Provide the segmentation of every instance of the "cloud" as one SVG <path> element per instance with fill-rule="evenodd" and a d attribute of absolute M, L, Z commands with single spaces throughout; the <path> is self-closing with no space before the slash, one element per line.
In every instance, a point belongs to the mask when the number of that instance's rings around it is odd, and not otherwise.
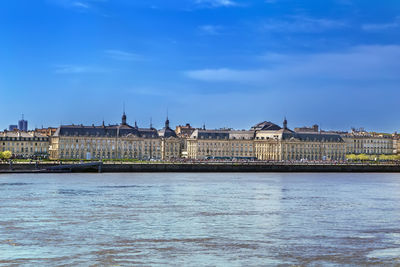
<path fill-rule="evenodd" d="M 394 21 L 390 23 L 378 24 L 366 24 L 362 25 L 362 29 L 365 31 L 382 31 L 396 29 L 400 28 L 400 16 L 397 16 Z"/>
<path fill-rule="evenodd" d="M 136 61 L 143 60 L 143 58 L 141 55 L 124 51 L 118 50 L 106 50 L 104 51 L 107 56 L 115 60 L 124 61 Z"/>
<path fill-rule="evenodd" d="M 340 53 L 327 53 L 304 55 L 289 55 L 269 54 L 259 57 L 264 60 L 265 67 L 256 69 L 242 69 L 224 68 L 210 69 L 190 70 L 183 73 L 189 78 L 205 82 L 223 82 L 245 84 L 279 88 L 305 88 L 323 84 L 339 88 L 352 85 L 357 87 L 374 85 L 378 89 L 385 88 L 394 84 L 398 86 L 400 79 L 398 72 L 400 68 L 400 46 L 395 45 L 391 46 L 377 46 L 358 46 Z"/>
<path fill-rule="evenodd" d="M 95 8 L 96 5 L 100 3 L 104 3 L 108 1 L 109 0 L 46 0 L 50 3 L 58 5 L 65 8 L 69 8 L 76 9 L 82 11 L 84 11 Z"/>
<path fill-rule="evenodd" d="M 212 8 L 221 7 L 229 7 L 235 6 L 239 5 L 235 2 L 231 0 L 195 0 L 195 3 L 200 6 Z"/>
<path fill-rule="evenodd" d="M 332 20 L 323 18 L 313 18 L 305 16 L 289 16 L 286 20 L 278 19 L 272 19 L 265 21 L 262 25 L 262 30 L 270 32 L 276 32 L 311 33 L 322 32 L 328 30 L 339 29 L 347 26 L 345 22 L 336 20 Z"/>
<path fill-rule="evenodd" d="M 79 2 L 73 2 L 70 4 L 74 7 L 76 7 L 86 9 L 90 8 L 90 7 L 87 3 Z"/>
<path fill-rule="evenodd" d="M 218 35 L 220 34 L 223 27 L 218 25 L 201 25 L 203 26 L 199 26 L 198 28 L 202 34 L 207 35 Z"/>
<path fill-rule="evenodd" d="M 67 64 L 65 65 L 56 65 L 54 71 L 55 73 L 60 74 L 74 74 L 93 73 L 104 73 L 109 71 L 107 69 L 92 66 L 78 65 L 71 65 Z"/>

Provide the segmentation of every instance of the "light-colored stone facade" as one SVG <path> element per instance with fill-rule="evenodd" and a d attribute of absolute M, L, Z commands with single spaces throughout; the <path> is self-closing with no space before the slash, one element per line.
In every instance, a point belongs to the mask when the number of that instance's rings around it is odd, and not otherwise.
<path fill-rule="evenodd" d="M 225 158 L 250 159 L 254 159 L 254 131 L 243 131 L 221 130 L 212 130 L 196 129 L 187 141 L 187 157 L 192 159 Z"/>
<path fill-rule="evenodd" d="M 346 144 L 346 154 L 358 154 L 377 155 L 381 155 L 383 154 L 388 155 L 393 154 L 395 149 L 393 139 L 391 136 L 381 135 L 375 135 L 367 133 L 349 133 L 342 136 Z"/>
<path fill-rule="evenodd" d="M 0 133 L 0 151 L 10 151 L 14 157 L 21 158 L 38 158 L 36 157 L 44 158 L 48 158 L 49 141 L 49 137 L 45 135 L 38 133 L 33 132 L 13 131 L 6 131 Z"/>
<path fill-rule="evenodd" d="M 77 135 L 73 136 L 55 136 L 51 137 L 50 154 L 50 159 L 134 159 L 161 159 L 161 139 L 157 138 L 143 138 L 135 136 L 121 136 L 117 138 L 113 137 L 91 136 L 82 136 Z"/>
<path fill-rule="evenodd" d="M 315 132 L 301 133 L 297 133 L 292 131 L 287 128 L 287 122 L 285 119 L 283 128 L 278 130 L 276 128 L 280 126 L 271 126 L 271 122 L 264 122 L 266 125 L 256 132 L 255 139 L 255 152 L 257 159 L 262 160 L 285 161 L 295 161 L 304 160 L 311 161 L 330 160 L 339 161 L 345 159 L 345 144 L 342 138 L 336 134 L 324 134 Z"/>
<path fill-rule="evenodd" d="M 342 138 L 336 134 L 306 133 L 295 133 L 287 128 L 287 123 L 285 120 L 284 128 L 269 122 L 260 123 L 252 127 L 250 131 L 214 130 L 196 130 L 187 141 L 188 145 L 188 158 L 198 159 L 217 158 L 228 158 L 268 160 L 272 161 L 327 160 L 345 160 L 345 144 Z"/>
<path fill-rule="evenodd" d="M 94 159 L 98 160 L 105 159 L 113 159 L 164 160 L 180 158 L 180 139 L 176 137 L 175 132 L 169 128 L 169 120 L 167 119 L 165 127 L 159 131 L 153 128 L 138 128 L 135 122 L 135 126 L 131 126 L 126 123 L 126 116 L 124 113 L 121 125 L 115 125 L 105 126 L 104 123 L 100 126 L 95 126 L 71 125 L 59 127 L 50 140 L 50 159 Z"/>

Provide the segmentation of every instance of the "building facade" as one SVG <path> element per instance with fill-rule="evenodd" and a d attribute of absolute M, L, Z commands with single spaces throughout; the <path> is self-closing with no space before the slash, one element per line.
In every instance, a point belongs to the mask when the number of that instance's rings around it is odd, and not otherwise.
<path fill-rule="evenodd" d="M 285 119 L 282 128 L 270 122 L 264 122 L 252 127 L 257 129 L 255 136 L 255 156 L 260 160 L 287 161 L 294 161 L 305 160 L 309 161 L 332 160 L 337 161 L 345 159 L 345 144 L 343 139 L 337 134 L 326 134 L 314 132 L 297 133 L 287 128 L 287 120 Z"/>
<path fill-rule="evenodd" d="M 165 123 L 165 127 L 158 132 L 158 134 L 161 139 L 161 159 L 164 160 L 177 159 L 181 157 L 182 139 L 177 136 L 176 132 L 171 129 L 170 127 L 170 123 L 168 117 L 167 118 Z"/>
<path fill-rule="evenodd" d="M 18 131 L 14 130 L 15 131 L 6 131 L 0 133 L 0 151 L 10 151 L 14 157 L 19 158 L 48 158 L 49 141 L 49 137 L 46 136 L 39 133 L 31 132 Z"/>
<path fill-rule="evenodd" d="M 112 125 L 90 126 L 76 125 L 60 126 L 55 133 L 50 139 L 50 159 L 94 159 L 98 160 L 105 159 L 138 159 L 142 160 L 155 159 L 162 159 L 161 146 L 161 140 L 156 129 L 152 128 L 138 128 L 135 122 L 135 126 L 131 126 L 126 123 L 126 116 L 124 112 L 122 119 L 121 125 Z"/>
<path fill-rule="evenodd" d="M 394 144 L 393 137 L 388 135 L 378 135 L 365 132 L 357 132 L 353 131 L 352 133 L 342 135 L 342 139 L 343 138 L 346 144 L 346 154 L 356 154 L 379 155 L 390 155 L 394 153 L 395 149 Z"/>
<path fill-rule="evenodd" d="M 187 141 L 187 157 L 193 159 L 208 159 L 212 158 L 217 159 L 254 159 L 254 131 L 244 131 L 222 130 L 214 130 L 196 129 Z"/>

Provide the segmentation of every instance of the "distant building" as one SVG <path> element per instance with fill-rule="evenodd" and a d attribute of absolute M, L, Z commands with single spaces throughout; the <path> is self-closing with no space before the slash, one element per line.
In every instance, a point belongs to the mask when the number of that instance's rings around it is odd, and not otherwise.
<path fill-rule="evenodd" d="M 18 129 L 18 125 L 9 125 L 9 131 L 19 130 Z"/>
<path fill-rule="evenodd" d="M 195 128 L 191 127 L 192 126 L 188 123 L 185 124 L 187 125 L 181 126 L 183 125 L 176 126 L 176 127 L 175 131 L 177 135 L 178 136 L 182 138 L 187 138 L 191 136 L 191 135 L 195 130 Z"/>
<path fill-rule="evenodd" d="M 395 144 L 392 136 L 390 135 L 379 134 L 369 133 L 364 130 L 360 131 L 354 130 L 350 133 L 341 135 L 344 140 L 345 140 L 346 144 L 346 154 L 356 154 L 379 155 L 383 155 L 381 154 L 389 155 L 394 153 L 396 149 L 395 148 Z"/>
<path fill-rule="evenodd" d="M 393 142 L 394 150 L 394 154 L 400 154 L 400 135 L 396 133 L 394 133 L 393 136 Z"/>
<path fill-rule="evenodd" d="M 47 127 L 49 128 L 37 128 L 34 130 L 37 134 L 38 133 L 51 137 L 49 136 L 53 136 L 57 129 L 58 128 L 51 127 Z"/>
<path fill-rule="evenodd" d="M 18 121 L 18 129 L 21 131 L 26 131 L 24 132 L 28 131 L 28 121 L 26 120 L 24 120 L 24 115 L 22 115 L 22 119 Z"/>
<path fill-rule="evenodd" d="M 39 133 L 14 130 L 10 132 L 11 131 L 0 132 L 0 151 L 11 151 L 14 157 L 21 158 L 32 158 L 36 157 L 47 158 L 48 156 L 49 141 L 49 137 Z"/>
<path fill-rule="evenodd" d="M 319 126 L 316 124 L 311 127 L 304 127 L 294 128 L 294 131 L 297 132 L 311 132 L 318 133 L 319 129 Z"/>

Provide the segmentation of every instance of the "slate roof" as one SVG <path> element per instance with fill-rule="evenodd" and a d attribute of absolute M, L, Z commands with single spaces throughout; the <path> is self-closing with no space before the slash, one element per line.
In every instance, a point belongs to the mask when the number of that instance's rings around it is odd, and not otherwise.
<path fill-rule="evenodd" d="M 227 130 L 209 130 L 197 129 L 192 133 L 191 138 L 198 139 L 229 139 L 229 131 Z"/>
<path fill-rule="evenodd" d="M 282 129 L 281 127 L 273 123 L 268 121 L 264 121 L 257 124 L 250 128 L 252 129 L 249 130 L 256 130 L 254 131 L 263 130 L 267 130 L 276 131 Z"/>
<path fill-rule="evenodd" d="M 172 129 L 168 127 L 164 127 L 164 128 L 158 131 L 159 136 L 161 137 L 168 138 L 172 137 L 176 138 L 177 137 L 176 132 L 172 130 Z"/>
<path fill-rule="evenodd" d="M 313 133 L 303 133 L 289 132 L 285 131 L 282 135 L 282 139 L 285 140 L 289 140 L 292 138 L 302 141 L 306 141 L 321 142 L 321 141 L 328 142 L 345 142 L 339 134 L 333 134 Z"/>
<path fill-rule="evenodd" d="M 63 125 L 58 128 L 53 136 L 79 136 L 102 137 L 126 137 L 130 136 L 134 137 L 153 138 L 158 138 L 158 134 L 156 129 L 139 128 L 133 127 L 129 125 L 120 125 L 98 126 L 69 125 Z"/>
<path fill-rule="evenodd" d="M 7 140 L 3 138 L 12 138 L 15 140 L 25 140 L 34 138 L 36 140 L 39 138 L 43 138 L 40 140 L 48 140 L 48 136 L 40 133 L 33 132 L 15 131 L 6 131 L 0 133 L 0 138 L 2 138 L 2 140 Z"/>

